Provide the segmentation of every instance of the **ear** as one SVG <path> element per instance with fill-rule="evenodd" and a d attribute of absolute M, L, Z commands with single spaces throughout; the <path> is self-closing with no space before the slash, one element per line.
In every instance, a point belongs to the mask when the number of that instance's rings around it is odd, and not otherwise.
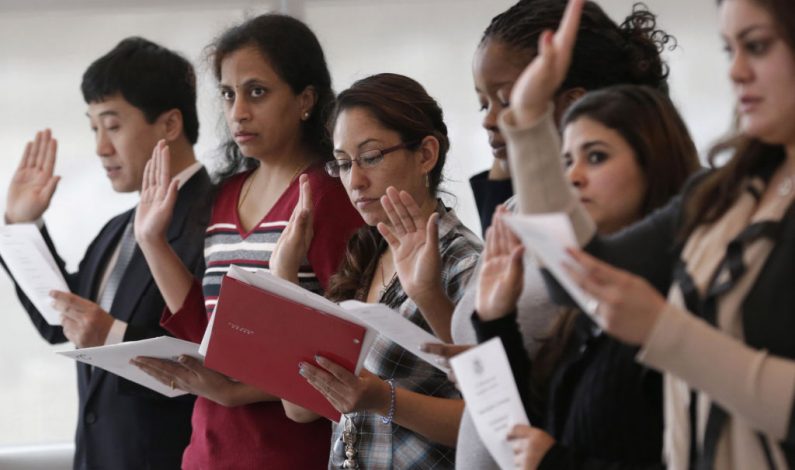
<path fill-rule="evenodd" d="M 163 113 L 158 117 L 158 121 L 161 125 L 164 132 L 163 138 L 170 142 L 175 141 L 183 135 L 183 118 L 180 109 L 172 109 Z"/>
<path fill-rule="evenodd" d="M 417 151 L 420 156 L 419 165 L 420 169 L 423 174 L 429 174 L 436 164 L 439 158 L 439 154 L 440 144 L 437 138 L 433 136 L 426 136 L 422 141 Z"/>
<path fill-rule="evenodd" d="M 587 90 L 581 87 L 567 89 L 562 91 L 556 95 L 554 100 L 555 110 L 555 123 L 559 124 L 562 117 L 570 106 L 580 98 L 587 93 Z"/>
<path fill-rule="evenodd" d="M 303 121 L 307 120 L 315 110 L 315 106 L 318 100 L 317 91 L 316 93 L 315 87 L 310 85 L 305 88 L 298 96 L 299 103 L 300 119 Z"/>

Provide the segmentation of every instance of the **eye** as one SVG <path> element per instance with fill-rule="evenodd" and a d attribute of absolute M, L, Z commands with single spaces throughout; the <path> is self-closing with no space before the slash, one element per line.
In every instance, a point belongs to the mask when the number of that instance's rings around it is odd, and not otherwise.
<path fill-rule="evenodd" d="M 488 104 L 485 102 L 480 102 L 480 106 L 479 111 L 481 112 L 485 112 L 488 108 Z"/>
<path fill-rule="evenodd" d="M 608 154 L 604 152 L 600 151 L 592 151 L 587 154 L 587 163 L 597 165 L 602 163 L 607 160 Z"/>
<path fill-rule="evenodd" d="M 338 159 L 335 163 L 340 173 L 346 173 L 350 171 L 352 166 L 352 161 L 348 159 Z"/>
<path fill-rule="evenodd" d="M 562 156 L 563 163 L 565 168 L 569 168 L 573 163 L 573 160 L 571 156 L 572 155 L 566 154 Z"/>
<path fill-rule="evenodd" d="M 771 39 L 761 39 L 757 40 L 750 40 L 744 43 L 744 47 L 747 52 L 751 55 L 756 56 L 761 56 L 765 54 L 769 49 L 772 42 Z"/>
<path fill-rule="evenodd" d="M 223 100 L 225 101 L 229 101 L 229 102 L 233 101 L 235 96 L 234 92 L 230 89 L 221 89 L 220 93 Z"/>
<path fill-rule="evenodd" d="M 263 96 L 267 93 L 266 89 L 262 87 L 252 87 L 249 93 L 252 98 L 259 98 Z"/>
<path fill-rule="evenodd" d="M 371 167 L 377 165 L 383 158 L 383 154 L 379 151 L 371 151 L 373 152 L 362 153 L 358 158 L 359 163 L 364 167 Z"/>

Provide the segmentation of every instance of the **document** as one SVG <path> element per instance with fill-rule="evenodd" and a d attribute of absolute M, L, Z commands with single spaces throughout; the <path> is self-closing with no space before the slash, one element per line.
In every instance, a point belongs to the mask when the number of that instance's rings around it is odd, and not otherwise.
<path fill-rule="evenodd" d="M 448 368 L 439 364 L 437 360 L 439 356 L 421 351 L 420 346 L 424 343 L 436 343 L 440 342 L 439 338 L 428 332 L 384 304 L 370 304 L 352 300 L 341 302 L 341 307 L 374 330 L 445 373 L 449 372 Z"/>
<path fill-rule="evenodd" d="M 201 359 L 198 354 L 198 344 L 166 336 L 154 338 L 111 345 L 56 352 L 59 354 L 102 369 L 160 393 L 168 397 L 184 396 L 187 392 L 177 389 L 173 389 L 155 379 L 137 367 L 129 363 L 131 359 L 141 356 L 169 359 L 175 361 L 182 355 L 188 355 Z"/>
<path fill-rule="evenodd" d="M 499 338 L 494 338 L 476 347 L 453 357 L 450 362 L 457 379 L 459 388 L 463 396 L 480 438 L 494 459 L 503 470 L 515 468 L 512 445 L 507 441 L 507 433 L 517 424 L 530 425 L 523 407 L 503 344 Z"/>
<path fill-rule="evenodd" d="M 51 306 L 52 298 L 48 295 L 51 290 L 69 292 L 69 288 L 38 228 L 35 224 L 14 224 L 0 227 L 0 255 L 19 286 L 47 322 L 51 325 L 60 325 L 60 313 Z"/>
<path fill-rule="evenodd" d="M 578 247 L 574 232 L 568 217 L 562 213 L 532 215 L 518 214 L 506 216 L 506 221 L 511 229 L 521 240 L 526 249 L 526 256 L 535 256 L 542 262 L 544 267 L 552 274 L 580 307 L 585 312 L 593 318 L 599 318 L 595 314 L 595 310 L 598 305 L 598 301 L 580 288 L 563 267 L 564 263 L 577 269 L 580 265 L 565 251 L 567 247 Z"/>

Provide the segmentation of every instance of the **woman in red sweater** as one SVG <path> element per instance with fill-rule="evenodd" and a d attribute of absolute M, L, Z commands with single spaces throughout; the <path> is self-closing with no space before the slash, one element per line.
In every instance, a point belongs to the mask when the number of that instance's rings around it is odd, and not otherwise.
<path fill-rule="evenodd" d="M 161 143 L 147 167 L 143 192 L 135 222 L 135 234 L 168 306 L 160 323 L 177 337 L 199 343 L 216 303 L 222 277 L 233 263 L 251 270 L 269 270 L 272 250 L 299 200 L 299 175 L 312 194 L 314 237 L 298 272 L 300 286 L 321 292 L 339 263 L 349 236 L 362 222 L 339 182 L 324 173 L 322 164 L 331 155 L 329 143 L 325 136 L 323 111 L 334 98 L 323 52 L 314 34 L 302 22 L 283 15 L 263 14 L 227 31 L 213 44 L 212 62 L 224 106 L 224 114 L 231 139 L 226 146 L 226 161 L 205 240 L 206 269 L 201 280 L 194 278 L 169 247 L 165 231 L 177 189 L 165 173 L 168 149 Z M 223 468 L 250 469 L 273 468 L 326 468 L 330 427 L 324 419 L 301 425 L 287 418 L 279 398 L 205 368 L 198 360 L 181 356 L 179 363 L 149 358 L 138 358 L 133 362 L 162 382 L 198 395 L 192 419 L 193 434 L 183 457 L 183 469 Z"/>

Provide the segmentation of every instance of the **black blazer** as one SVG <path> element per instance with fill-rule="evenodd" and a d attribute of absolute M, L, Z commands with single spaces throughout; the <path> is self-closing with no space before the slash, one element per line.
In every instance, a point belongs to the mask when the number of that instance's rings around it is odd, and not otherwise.
<path fill-rule="evenodd" d="M 79 405 L 74 469 L 180 469 L 182 452 L 189 442 L 191 431 L 190 423 L 194 397 L 187 396 L 171 399 L 100 369 L 90 370 L 88 365 L 77 363 Z M 141 251 L 137 247 L 110 308 L 111 315 L 129 324 L 123 340 L 128 341 L 166 335 L 166 331 L 160 327 L 159 321 L 165 305 Z M 203 242 L 211 211 L 213 187 L 205 169 L 201 169 L 185 183 L 179 192 L 171 224 L 167 234 L 170 244 L 188 268 L 198 276 L 204 271 Z M 46 229 L 42 230 L 44 238 L 64 274 L 71 291 L 87 299 L 95 299 L 107 263 L 113 253 L 124 230 L 134 213 L 132 209 L 111 219 L 88 247 L 76 273 L 65 273 L 63 260 L 59 257 Z M 20 301 L 43 338 L 51 343 L 67 342 L 60 326 L 50 326 L 18 287 Z"/>

